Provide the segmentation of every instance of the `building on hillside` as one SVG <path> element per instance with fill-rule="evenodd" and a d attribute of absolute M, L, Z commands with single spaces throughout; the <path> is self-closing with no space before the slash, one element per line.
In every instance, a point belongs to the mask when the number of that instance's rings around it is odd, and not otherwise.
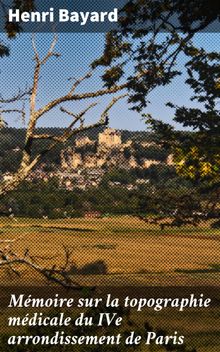
<path fill-rule="evenodd" d="M 102 133 L 99 133 L 98 140 L 99 145 L 104 145 L 108 147 L 112 147 L 117 146 L 122 144 L 121 138 L 121 134 L 120 132 L 115 130 L 115 129 L 110 128 L 106 128 Z"/>
<path fill-rule="evenodd" d="M 146 169 L 152 166 L 153 165 L 157 165 L 161 164 L 161 162 L 157 160 L 143 159 L 142 162 L 142 168 L 145 169 Z"/>
<path fill-rule="evenodd" d="M 75 143 L 76 147 L 82 147 L 86 145 L 89 145 L 94 144 L 94 140 L 93 142 L 88 136 L 83 136 L 85 137 L 76 138 Z"/>

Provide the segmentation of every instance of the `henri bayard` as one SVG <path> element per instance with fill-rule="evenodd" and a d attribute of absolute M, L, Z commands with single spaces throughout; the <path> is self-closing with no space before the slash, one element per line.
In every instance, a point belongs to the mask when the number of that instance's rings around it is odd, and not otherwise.
<path fill-rule="evenodd" d="M 77 12 L 75 11 L 71 12 L 67 9 L 59 9 L 59 22 L 76 22 L 81 24 L 79 25 L 86 25 L 87 22 L 103 22 L 107 21 L 112 22 L 118 22 L 118 9 L 114 7 L 113 11 L 107 12 L 95 12 L 97 11 L 89 12 L 81 12 L 83 11 Z M 23 23 L 32 22 L 44 23 L 47 22 L 55 22 L 54 8 L 50 8 L 49 11 L 44 11 L 40 12 L 36 11 L 28 12 L 22 12 L 18 9 L 9 9 L 8 14 L 8 21 L 11 22 L 25 22 Z"/>

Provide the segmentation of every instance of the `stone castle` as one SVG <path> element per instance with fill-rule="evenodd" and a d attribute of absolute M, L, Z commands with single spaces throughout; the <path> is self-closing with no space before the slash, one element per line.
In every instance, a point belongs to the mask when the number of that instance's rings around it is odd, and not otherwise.
<path fill-rule="evenodd" d="M 75 140 L 75 145 L 66 149 L 61 151 L 61 167 L 64 169 L 76 169 L 80 167 L 91 168 L 98 168 L 103 166 L 107 161 L 107 156 L 112 150 L 116 148 L 118 149 L 122 146 L 121 133 L 111 128 L 106 128 L 103 132 L 99 133 L 98 138 L 98 142 L 95 141 L 86 136 L 80 137 Z M 84 155 L 76 150 L 83 147 L 95 146 L 97 142 L 97 148 L 96 153 L 89 152 Z"/>
<path fill-rule="evenodd" d="M 122 144 L 121 137 L 121 133 L 117 131 L 114 129 L 110 128 L 106 128 L 103 133 L 99 133 L 98 142 L 99 145 L 104 145 L 111 148 L 112 147 L 117 146 Z"/>
<path fill-rule="evenodd" d="M 112 168 L 123 169 L 129 171 L 133 169 L 145 170 L 153 165 L 162 164 L 169 166 L 173 166 L 173 160 L 172 155 L 165 154 L 162 159 L 160 158 L 161 146 L 148 140 L 142 140 L 138 142 L 136 139 L 123 142 L 121 132 L 111 128 L 107 128 L 99 134 L 97 139 L 93 140 L 86 136 L 79 137 L 75 139 L 72 145 L 61 151 L 61 156 L 60 165 L 50 172 L 44 171 L 44 164 L 30 174 L 27 180 L 32 181 L 35 179 L 40 179 L 46 182 L 51 178 L 56 177 L 59 181 L 59 186 L 71 191 L 75 188 L 85 190 L 90 187 L 98 187 L 104 176 Z M 134 184 L 130 184 L 120 187 L 125 187 L 129 190 L 136 189 L 138 184 L 147 184 L 150 180 L 137 178 Z M 112 186 L 118 185 L 120 183 L 109 181 Z M 5 175 L 5 178 L 11 176 Z"/>
<path fill-rule="evenodd" d="M 103 132 L 99 133 L 98 140 L 92 140 L 87 136 L 80 137 L 75 140 L 74 144 L 61 152 L 61 168 L 65 170 L 93 169 L 105 167 L 116 167 L 128 169 L 140 167 L 145 169 L 150 167 L 152 165 L 161 163 L 157 160 L 142 159 L 140 164 L 132 153 L 132 146 L 133 142 L 129 140 L 122 144 L 121 132 L 111 128 L 106 128 Z M 146 148 L 156 144 L 154 142 L 148 143 L 143 141 L 142 146 Z M 131 151 L 130 156 L 126 158 L 124 153 L 125 149 L 129 149 Z M 83 152 L 83 147 L 87 152 Z M 169 158 L 169 164 L 171 164 L 171 160 Z"/>

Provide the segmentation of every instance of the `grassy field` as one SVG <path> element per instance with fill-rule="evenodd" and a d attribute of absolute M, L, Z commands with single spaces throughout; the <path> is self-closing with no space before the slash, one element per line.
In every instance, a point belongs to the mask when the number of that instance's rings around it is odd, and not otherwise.
<path fill-rule="evenodd" d="M 87 275 L 79 278 L 84 284 L 125 285 L 123 284 L 142 285 L 218 285 L 220 274 L 220 229 L 210 229 L 209 225 L 198 227 L 187 226 L 180 228 L 167 228 L 161 232 L 159 226 L 149 225 L 136 218 L 126 216 L 121 217 L 94 219 L 62 219 L 58 220 L 28 219 L 16 219 L 16 221 L 4 218 L 0 218 L 0 240 L 22 238 L 13 244 L 17 253 L 22 253 L 28 248 L 32 256 L 55 257 L 44 262 L 47 267 L 54 263 L 61 264 L 64 256 L 63 245 L 73 249 L 73 260 L 77 267 L 81 268 L 88 264 L 98 261 L 105 263 L 107 269 L 105 275 Z M 25 269 L 23 283 L 29 283 L 29 274 L 33 279 L 33 274 Z M 2 283 L 7 284 L 7 275 L 0 271 Z M 35 277 L 32 283 L 38 285 L 41 277 Z M 18 278 L 10 278 L 10 284 L 14 279 L 16 284 Z"/>
<path fill-rule="evenodd" d="M 17 253 L 22 253 L 28 248 L 31 255 L 43 257 L 54 257 L 47 260 L 41 260 L 43 265 L 50 266 L 55 263 L 61 264 L 64 256 L 63 245 L 73 248 L 73 260 L 79 269 L 97 261 L 101 261 L 106 264 L 106 272 L 100 275 L 77 275 L 76 278 L 81 284 L 88 285 L 109 286 L 116 286 L 120 287 L 129 286 L 176 286 L 180 285 L 195 286 L 219 285 L 220 271 L 220 230 L 213 230 L 207 225 L 196 228 L 189 226 L 181 228 L 168 228 L 163 231 L 158 227 L 147 224 L 135 218 L 125 216 L 121 217 L 94 219 L 68 219 L 56 220 L 20 219 L 12 220 L 4 218 L 0 218 L 0 239 L 20 239 L 12 245 Z M 159 313 L 145 311 L 138 313 L 132 312 L 132 317 L 140 325 L 146 320 L 155 327 L 160 327 L 167 330 L 171 333 L 175 330 L 179 331 L 186 336 L 189 346 L 196 347 L 198 352 L 220 352 L 220 340 L 219 327 L 220 307 L 218 306 L 213 309 L 205 310 L 186 311 L 181 313 L 165 310 Z M 0 271 L 1 279 L 1 286 L 13 285 L 16 289 L 16 285 L 37 286 L 43 284 L 42 278 L 27 268 L 21 266 L 22 277 L 11 276 L 5 271 Z M 5 326 L 6 312 L 2 310 L 0 318 L 0 331 L 9 332 Z M 153 347 L 149 349 L 146 347 L 145 351 L 153 351 Z"/>

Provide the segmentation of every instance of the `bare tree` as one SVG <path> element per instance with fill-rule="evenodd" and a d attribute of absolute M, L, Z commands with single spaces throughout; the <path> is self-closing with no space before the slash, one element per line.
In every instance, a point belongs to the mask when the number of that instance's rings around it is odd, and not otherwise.
<path fill-rule="evenodd" d="M 48 51 L 44 57 L 41 59 L 36 46 L 35 36 L 33 34 L 32 39 L 32 44 L 34 52 L 34 56 L 35 64 L 32 87 L 24 92 L 19 92 L 14 97 L 6 99 L 0 98 L 1 105 L 7 104 L 6 108 L 1 106 L 0 113 L 0 124 L 3 128 L 5 124 L 3 117 L 5 114 L 18 113 L 28 122 L 25 135 L 25 143 L 22 153 L 22 157 L 19 168 L 13 175 L 12 179 L 0 182 L 0 197 L 17 188 L 20 183 L 27 177 L 30 172 L 42 158 L 43 156 L 59 144 L 63 144 L 71 137 L 79 132 L 105 125 L 108 123 L 108 112 L 119 100 L 126 96 L 126 94 L 114 96 L 99 118 L 94 124 L 85 125 L 85 114 L 98 103 L 96 102 L 90 103 L 84 110 L 77 114 L 70 112 L 60 105 L 63 103 L 73 101 L 83 101 L 87 99 L 93 99 L 107 95 L 112 95 L 123 90 L 127 87 L 127 83 L 116 85 L 110 88 L 102 88 L 95 91 L 91 91 L 77 94 L 76 90 L 83 81 L 92 77 L 94 70 L 92 69 L 79 79 L 72 79 L 74 82 L 66 94 L 48 102 L 43 106 L 37 109 L 36 104 L 38 96 L 40 74 L 43 66 L 53 57 L 57 58 L 61 55 L 54 50 L 57 42 L 57 35 L 55 35 Z M 72 121 L 61 136 L 49 134 L 36 134 L 36 127 L 39 120 L 47 113 L 57 107 L 60 107 L 60 111 L 71 116 Z M 36 155 L 33 155 L 33 144 L 35 140 L 45 140 L 50 143 L 47 147 Z M 21 109 L 13 108 L 8 108 L 8 105 L 20 101 L 26 102 L 28 99 L 29 109 L 29 115 L 27 119 L 24 104 Z"/>

